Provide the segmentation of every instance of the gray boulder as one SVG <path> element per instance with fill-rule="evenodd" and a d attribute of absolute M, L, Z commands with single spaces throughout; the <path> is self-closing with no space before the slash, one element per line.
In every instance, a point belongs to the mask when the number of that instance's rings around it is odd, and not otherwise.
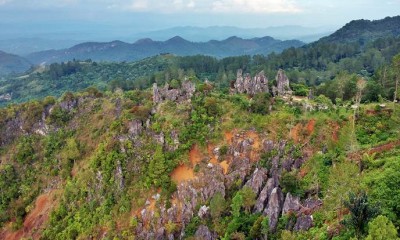
<path fill-rule="evenodd" d="M 283 202 L 283 195 L 281 189 L 277 187 L 273 189 L 269 198 L 268 205 L 268 207 L 264 210 L 264 214 L 266 214 L 269 218 L 269 228 L 273 233 L 276 229 L 278 222 L 279 218 L 281 214 Z"/>
<path fill-rule="evenodd" d="M 268 176 L 267 175 L 267 170 L 263 168 L 256 168 L 256 169 L 250 179 L 246 182 L 245 186 L 249 187 L 255 192 L 257 196 L 260 192 L 264 183 Z"/>
<path fill-rule="evenodd" d="M 285 201 L 283 207 L 282 211 L 282 215 L 287 214 L 291 212 L 297 212 L 300 210 L 301 206 L 300 202 L 299 197 L 292 196 L 290 193 L 287 193 Z"/>
<path fill-rule="evenodd" d="M 294 231 L 306 231 L 310 229 L 313 225 L 313 219 L 312 215 L 303 215 L 299 217 L 298 216 L 296 223 L 294 227 Z"/>
<path fill-rule="evenodd" d="M 195 239 L 198 240 L 211 240 L 216 239 L 216 236 L 213 234 L 211 232 L 208 228 L 208 227 L 204 225 L 200 225 L 202 226 L 199 226 L 195 234 Z"/>

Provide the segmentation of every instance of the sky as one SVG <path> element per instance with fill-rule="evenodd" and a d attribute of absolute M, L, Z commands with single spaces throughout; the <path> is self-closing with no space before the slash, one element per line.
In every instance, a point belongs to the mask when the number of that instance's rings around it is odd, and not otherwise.
<path fill-rule="evenodd" d="M 164 29 L 179 26 L 233 26 L 245 28 L 263 28 L 272 26 L 299 25 L 309 27 L 340 27 L 351 20 L 360 19 L 379 19 L 389 16 L 400 15 L 400 0 L 0 0 L 0 39 L 12 37 L 30 37 L 34 36 L 51 37 L 68 37 L 72 39 L 80 38 L 84 39 L 95 38 L 114 38 L 126 36 L 136 33 Z"/>

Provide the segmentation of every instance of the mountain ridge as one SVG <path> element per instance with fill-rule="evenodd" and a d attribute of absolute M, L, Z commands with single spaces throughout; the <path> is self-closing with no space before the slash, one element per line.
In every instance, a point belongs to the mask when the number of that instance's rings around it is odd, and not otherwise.
<path fill-rule="evenodd" d="M 286 48 L 304 46 L 303 42 L 297 40 L 283 41 L 269 37 L 246 39 L 235 37 L 231 37 L 221 41 L 216 40 L 212 40 L 205 42 L 191 42 L 179 36 L 175 36 L 165 41 L 155 41 L 149 38 L 140 39 L 133 43 L 128 43 L 120 41 L 102 42 L 87 42 L 76 45 L 70 48 L 58 50 L 50 50 L 32 53 L 27 56 L 28 59 L 36 64 L 44 62 L 48 63 L 66 61 L 74 59 L 91 59 L 95 61 L 133 61 L 166 52 L 183 56 L 190 55 L 195 55 L 199 54 L 217 57 L 223 57 L 247 54 L 251 55 L 258 54 L 267 54 L 273 52 L 279 52 Z"/>
<path fill-rule="evenodd" d="M 31 67 L 32 64 L 26 59 L 20 56 L 8 53 L 5 52 L 0 50 L 0 76 L 9 74 L 14 73 L 19 73 L 23 72 L 27 70 Z"/>
<path fill-rule="evenodd" d="M 364 19 L 354 20 L 348 23 L 330 35 L 322 38 L 321 37 L 320 41 L 325 42 L 338 42 L 342 43 L 347 42 L 353 42 L 357 41 L 363 43 L 385 37 L 395 37 L 400 36 L 400 16 L 395 16 L 393 17 L 387 17 L 383 19 L 375 20 L 366 20 Z"/>

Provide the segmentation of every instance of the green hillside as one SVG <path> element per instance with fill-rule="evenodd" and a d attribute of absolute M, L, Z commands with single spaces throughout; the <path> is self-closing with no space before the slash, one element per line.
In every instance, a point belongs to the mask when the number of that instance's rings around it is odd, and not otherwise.
<path fill-rule="evenodd" d="M 313 100 L 297 97 L 275 96 L 260 92 L 252 96 L 244 94 L 227 94 L 211 85 L 181 80 L 170 83 L 170 87 L 109 93 L 102 93 L 92 89 L 76 94 L 69 93 L 58 99 L 51 98 L 3 108 L 0 115 L 1 207 L 1 238 L 40 237 L 44 239 L 72 239 L 103 238 L 138 239 L 192 237 L 219 236 L 225 239 L 260 239 L 266 236 L 271 239 L 345 239 L 356 236 L 363 237 L 374 234 L 373 226 L 379 221 L 389 221 L 387 228 L 399 227 L 399 214 L 397 210 L 398 184 L 397 158 L 399 149 L 399 107 L 390 103 L 361 105 L 356 112 L 347 101 L 334 104 L 322 95 Z"/>
<path fill-rule="evenodd" d="M 399 93 L 400 69 L 400 38 L 394 35 L 378 33 L 398 18 L 371 22 L 352 22 L 331 36 L 332 41 L 321 40 L 300 48 L 290 48 L 279 54 L 229 57 L 221 59 L 200 55 L 182 57 L 169 54 L 162 54 L 135 62 L 101 62 L 76 60 L 37 67 L 20 76 L 0 78 L 0 239 L 225 239 L 300 239 L 338 240 L 351 239 L 399 239 L 400 217 L 399 203 L 400 199 L 400 116 Z M 367 27 L 379 37 L 360 43 L 351 33 Z M 341 31 L 341 41 L 333 40 Z"/>

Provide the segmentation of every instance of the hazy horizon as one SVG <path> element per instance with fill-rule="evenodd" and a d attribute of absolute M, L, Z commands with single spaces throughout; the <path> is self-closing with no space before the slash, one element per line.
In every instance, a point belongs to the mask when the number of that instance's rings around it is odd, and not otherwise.
<path fill-rule="evenodd" d="M 127 40 L 136 34 L 184 26 L 204 27 L 215 26 L 230 26 L 244 28 L 265 28 L 279 26 L 295 25 L 329 30 L 340 27 L 352 20 L 359 19 L 366 19 L 373 20 L 398 15 L 400 7 L 400 0 L 375 1 L 369 0 L 344 1 L 312 0 L 303 1 L 297 0 L 190 0 L 167 0 L 163 1 L 149 0 L 44 0 L 0 0 L 0 14 L 2 18 L 0 25 L 2 32 L 0 39 L 41 37 L 43 38 L 85 40 L 109 40 L 120 39 Z"/>

